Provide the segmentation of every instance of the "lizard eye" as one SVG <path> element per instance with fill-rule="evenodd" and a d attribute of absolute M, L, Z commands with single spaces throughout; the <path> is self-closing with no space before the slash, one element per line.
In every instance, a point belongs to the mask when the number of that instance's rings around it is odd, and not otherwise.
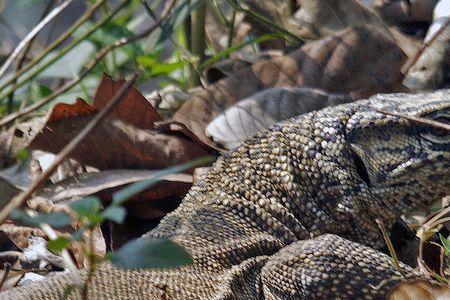
<path fill-rule="evenodd" d="M 427 128 L 423 130 L 422 135 L 423 138 L 433 143 L 440 144 L 446 144 L 450 142 L 450 131 L 443 129 L 432 127 L 427 127 Z M 450 124 L 450 112 L 446 112 L 442 113 L 438 113 L 436 114 L 431 118 L 435 121 L 446 124 Z"/>

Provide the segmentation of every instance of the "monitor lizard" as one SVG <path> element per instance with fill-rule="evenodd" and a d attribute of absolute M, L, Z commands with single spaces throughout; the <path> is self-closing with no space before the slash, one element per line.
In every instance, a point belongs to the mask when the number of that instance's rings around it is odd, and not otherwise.
<path fill-rule="evenodd" d="M 390 257 L 379 251 L 385 243 L 374 219 L 380 219 L 389 229 L 401 214 L 427 206 L 450 192 L 450 133 L 394 116 L 378 113 L 374 109 L 381 109 L 448 122 L 450 118 L 450 89 L 423 94 L 381 94 L 368 99 L 314 111 L 274 125 L 269 131 L 260 134 L 218 159 L 210 171 L 193 186 L 178 208 L 163 219 L 158 227 L 146 234 L 141 238 L 170 238 L 185 247 L 193 257 L 193 265 L 167 270 L 122 270 L 106 262 L 98 265 L 88 289 L 88 299 L 376 299 L 382 299 L 401 278 L 397 269 L 393 267 Z M 73 274 L 56 275 L 28 286 L 12 289 L 0 294 L 0 299 L 61 299 L 63 292 L 73 281 Z M 401 264 L 408 279 L 419 278 L 420 274 L 407 265 Z M 73 291 L 68 298 L 81 299 L 79 291 Z M 86 277 L 86 271 L 80 271 L 82 276 Z"/>

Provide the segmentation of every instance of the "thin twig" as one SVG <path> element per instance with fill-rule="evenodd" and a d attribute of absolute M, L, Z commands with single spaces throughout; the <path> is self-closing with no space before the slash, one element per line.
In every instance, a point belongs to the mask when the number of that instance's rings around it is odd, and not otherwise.
<path fill-rule="evenodd" d="M 28 74 L 21 80 L 16 84 L 15 88 L 22 87 L 25 83 L 34 78 L 48 67 L 57 61 L 81 42 L 92 34 L 98 29 L 105 24 L 111 19 L 123 8 L 128 4 L 130 0 L 126 0 L 116 7 L 110 14 L 106 16 L 98 22 L 84 34 L 78 38 L 73 40 L 66 46 L 56 55 L 46 61 Z M 9 89 L 8 91 L 0 95 L 0 100 L 10 95 L 15 89 Z M 0 89 L 3 90 L 3 88 L 11 83 L 10 79 L 9 81 L 4 84 Z M 36 61 L 36 64 L 40 63 L 40 61 Z M 15 78 L 16 76 L 12 77 Z"/>
<path fill-rule="evenodd" d="M 6 280 L 11 269 L 11 265 L 9 263 L 5 263 L 4 266 L 4 272 L 0 282 L 0 290 L 1 290 Z"/>
<path fill-rule="evenodd" d="M 444 272 L 444 251 L 443 246 L 435 242 L 431 241 L 429 243 L 434 245 L 439 248 L 439 274 L 441 277 L 446 279 L 446 275 Z"/>
<path fill-rule="evenodd" d="M 18 62 L 16 66 L 15 71 L 16 73 L 21 68 L 26 59 L 28 54 L 32 47 L 34 43 L 36 36 L 34 36 L 29 42 L 26 47 L 18 58 Z M 7 112 L 8 114 L 12 113 L 13 108 L 14 96 L 14 92 L 16 89 L 16 81 L 14 81 L 13 93 L 9 96 L 7 104 Z M 47 5 L 44 10 L 39 21 L 43 20 L 50 10 L 54 4 L 55 0 L 51 0 Z M 14 139 L 14 135 L 10 135 L 12 136 L 7 140 L 7 144 L 6 148 L 8 152 L 8 157 L 11 157 L 13 143 Z M 19 110 L 23 109 L 27 103 L 28 97 L 23 100 L 20 104 Z M 18 124 L 14 124 L 13 128 L 10 132 L 15 132 L 15 126 Z"/>
<path fill-rule="evenodd" d="M 386 230 L 383 222 L 382 222 L 378 219 L 375 220 L 382 233 L 384 239 L 389 251 L 393 261 L 393 263 L 398 272 L 404 277 L 402 278 L 406 278 L 404 273 L 400 266 L 398 258 L 395 250 L 392 243 Z"/>
<path fill-rule="evenodd" d="M 15 71 L 16 72 L 21 69 L 28 55 L 28 54 L 32 47 L 34 42 L 36 39 L 37 35 L 34 35 L 27 44 L 21 55 L 18 58 L 18 63 L 16 64 Z M 54 4 L 55 0 L 52 0 L 48 2 L 48 3 L 44 9 L 44 10 L 40 18 L 39 17 L 39 22 L 43 20 L 47 15 Z M 9 96 L 7 106 L 7 112 L 8 114 L 12 112 L 14 96 L 14 92 L 10 95 Z M 16 81 L 14 81 L 14 90 L 16 89 L 15 85 Z M 56 16 L 55 19 L 56 21 Z"/>
<path fill-rule="evenodd" d="M 5 62 L 0 69 L 0 78 L 2 77 L 8 68 L 19 54 L 26 46 L 43 28 L 69 5 L 74 0 L 66 0 L 58 6 L 52 11 L 36 26 L 34 28 L 19 44 L 13 52 L 8 58 Z"/>
<path fill-rule="evenodd" d="M 26 190 L 10 200 L 0 212 L 0 224 L 4 221 L 13 210 L 19 207 L 39 188 L 43 185 L 65 158 L 69 156 L 75 149 L 86 137 L 92 131 L 104 120 L 109 113 L 120 101 L 125 94 L 131 87 L 137 78 L 137 73 L 135 73 L 129 82 L 123 85 L 118 92 L 98 114 L 89 122 L 77 136 L 73 139 L 56 155 L 55 159 L 48 169 L 39 176 Z"/>
<path fill-rule="evenodd" d="M 88 232 L 88 241 L 89 245 L 88 254 L 87 253 L 88 257 L 89 264 L 87 277 L 82 288 L 82 298 L 83 300 L 87 300 L 88 298 L 88 289 L 95 271 L 95 263 L 96 265 L 94 254 L 94 237 L 93 230 L 91 227 Z"/>
<path fill-rule="evenodd" d="M 403 118 L 416 123 L 439 129 L 444 129 L 442 130 L 450 131 L 450 125 L 445 123 L 440 122 L 424 118 L 423 118 L 412 116 L 405 114 L 396 112 L 392 112 L 374 108 L 372 108 L 376 111 L 383 114 L 395 116 Z"/>
<path fill-rule="evenodd" d="M 100 61 L 110 52 L 127 44 L 132 43 L 147 36 L 156 29 L 169 14 L 170 11 L 176 2 L 176 0 L 171 0 L 167 5 L 160 17 L 155 23 L 142 33 L 128 38 L 123 38 L 110 45 L 103 48 L 97 54 L 95 58 L 85 67 L 83 72 L 76 78 L 68 82 L 40 101 L 33 104 L 24 109 L 9 115 L 0 120 L 0 127 L 7 125 L 16 119 L 38 109 L 48 103 L 80 82 L 85 76 L 89 74 Z"/>
<path fill-rule="evenodd" d="M 447 19 L 445 23 L 438 29 L 432 37 L 432 38 L 425 42 L 411 59 L 404 65 L 402 69 L 402 73 L 406 76 L 410 70 L 418 60 L 423 53 L 437 38 L 446 28 L 446 27 L 450 25 L 450 19 L 448 16 Z"/>

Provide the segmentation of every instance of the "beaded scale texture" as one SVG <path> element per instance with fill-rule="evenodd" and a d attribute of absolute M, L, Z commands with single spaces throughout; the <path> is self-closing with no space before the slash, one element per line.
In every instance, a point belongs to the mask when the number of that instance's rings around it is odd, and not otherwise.
<path fill-rule="evenodd" d="M 368 99 L 312 112 L 278 124 L 218 159 L 211 170 L 189 192 L 178 209 L 166 216 L 158 227 L 146 234 L 143 238 L 171 238 L 186 248 L 195 260 L 193 265 L 170 270 L 121 270 L 105 262 L 97 268 L 89 288 L 89 299 L 379 299 L 383 299 L 388 291 L 402 278 L 393 266 L 389 257 L 378 250 L 385 245 L 375 221 L 378 217 L 389 229 L 400 215 L 418 208 L 422 208 L 450 193 L 450 137 L 447 133 L 393 116 L 376 113 L 374 108 L 449 122 L 450 116 L 450 89 L 426 94 L 400 94 L 378 95 Z M 0 294 L 0 299 L 60 299 L 66 287 L 74 282 L 72 274 L 65 274 Z M 407 265 L 401 264 L 409 278 L 420 278 L 419 274 Z M 73 292 L 69 299 L 82 299 L 78 292 Z"/>

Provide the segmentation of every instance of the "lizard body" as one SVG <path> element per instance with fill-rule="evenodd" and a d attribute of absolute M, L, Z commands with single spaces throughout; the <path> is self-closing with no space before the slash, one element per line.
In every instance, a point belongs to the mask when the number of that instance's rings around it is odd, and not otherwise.
<path fill-rule="evenodd" d="M 146 234 L 142 238 L 170 238 L 182 245 L 191 253 L 194 261 L 192 265 L 170 270 L 121 270 L 108 263 L 101 264 L 96 270 L 89 288 L 89 299 L 339 299 L 381 299 L 399 279 L 399 273 L 392 265 L 389 257 L 376 250 L 383 247 L 384 241 L 374 221 L 377 217 L 389 228 L 401 214 L 427 205 L 450 192 L 450 135 L 400 118 L 375 112 L 374 107 L 448 122 L 450 118 L 450 90 L 425 94 L 409 95 L 401 94 L 379 95 L 370 99 L 314 111 L 274 125 L 269 131 L 259 135 L 218 159 L 211 171 L 195 184 L 177 209 L 165 217 L 157 228 Z M 60 299 L 65 288 L 72 283 L 73 274 L 65 274 L 0 294 L 0 299 Z M 406 265 L 402 265 L 409 277 L 413 278 L 421 276 Z M 393 276 L 390 281 L 378 288 L 373 288 L 384 280 Z M 70 297 L 81 300 L 80 295 L 75 290 Z"/>

